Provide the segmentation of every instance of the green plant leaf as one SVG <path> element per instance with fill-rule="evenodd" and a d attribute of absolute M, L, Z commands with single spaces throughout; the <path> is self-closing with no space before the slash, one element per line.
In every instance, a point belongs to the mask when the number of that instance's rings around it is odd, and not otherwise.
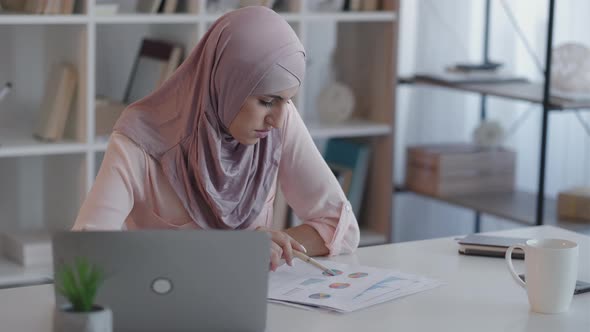
<path fill-rule="evenodd" d="M 70 266 L 64 266 L 62 270 L 60 275 L 62 284 L 65 291 L 64 295 L 71 303 L 75 310 L 79 309 L 79 291 L 77 283 L 74 272 Z"/>
<path fill-rule="evenodd" d="M 87 311 L 91 310 L 92 306 L 91 300 L 88 295 L 88 277 L 90 268 L 88 263 L 84 258 L 79 258 L 76 263 L 79 284 L 81 285 L 80 290 L 80 295 L 81 307 L 82 311 Z"/>
<path fill-rule="evenodd" d="M 59 270 L 56 277 L 56 288 L 58 292 L 68 299 L 74 311 L 85 312 L 92 310 L 97 292 L 104 279 L 103 274 L 99 268 L 91 264 L 85 258 L 77 258 L 73 265 L 64 264 Z"/>

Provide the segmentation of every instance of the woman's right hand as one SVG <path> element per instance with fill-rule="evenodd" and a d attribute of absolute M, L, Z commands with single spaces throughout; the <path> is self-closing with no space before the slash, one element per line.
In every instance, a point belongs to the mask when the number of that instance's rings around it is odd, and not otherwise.
<path fill-rule="evenodd" d="M 292 261 L 294 257 L 293 250 L 296 250 L 304 253 L 308 252 L 301 244 L 285 232 L 271 229 L 266 227 L 261 226 L 256 228 L 256 230 L 267 233 L 270 237 L 272 241 L 271 243 L 270 262 L 270 270 L 274 271 L 285 262 L 290 266 L 292 266 Z"/>

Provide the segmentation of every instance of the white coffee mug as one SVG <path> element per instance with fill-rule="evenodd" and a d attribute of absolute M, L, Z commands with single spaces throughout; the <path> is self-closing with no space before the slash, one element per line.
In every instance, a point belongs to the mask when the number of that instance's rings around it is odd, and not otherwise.
<path fill-rule="evenodd" d="M 560 313 L 568 310 L 571 303 L 577 278 L 578 268 L 578 245 L 572 241 L 561 239 L 533 239 L 528 241 L 523 245 L 513 245 L 508 248 L 505 256 L 510 272 L 517 283 L 527 290 L 529 302 L 532 310 L 541 313 Z M 515 271 L 512 262 L 512 253 L 515 248 L 519 248 L 524 251 L 525 261 L 525 281 L 521 280 Z"/>

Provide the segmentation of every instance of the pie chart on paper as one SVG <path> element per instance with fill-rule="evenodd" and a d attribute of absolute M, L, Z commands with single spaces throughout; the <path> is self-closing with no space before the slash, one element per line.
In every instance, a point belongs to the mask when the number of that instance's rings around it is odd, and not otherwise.
<path fill-rule="evenodd" d="M 342 271 L 334 269 L 330 270 L 336 275 L 339 275 L 343 273 Z M 326 272 L 322 272 L 322 273 L 324 276 L 328 276 L 332 277 L 332 275 L 330 275 L 330 274 Z"/>
<path fill-rule="evenodd" d="M 348 283 L 333 283 L 329 285 L 330 288 L 337 289 L 343 289 L 348 287 L 351 285 Z"/>
<path fill-rule="evenodd" d="M 309 296 L 309 298 L 314 299 L 326 299 L 331 297 L 331 295 L 330 294 L 322 293 L 314 293 Z"/>
<path fill-rule="evenodd" d="M 355 272 L 357 273 L 352 273 L 347 276 L 350 278 L 362 278 L 368 276 L 368 273 L 360 272 Z"/>

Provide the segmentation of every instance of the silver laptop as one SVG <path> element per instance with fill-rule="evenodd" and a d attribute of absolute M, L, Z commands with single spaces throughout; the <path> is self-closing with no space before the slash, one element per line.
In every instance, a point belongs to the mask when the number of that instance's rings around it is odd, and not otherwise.
<path fill-rule="evenodd" d="M 84 257 L 87 261 L 100 267 L 107 277 L 98 292 L 95 303 L 110 307 L 113 312 L 113 331 L 264 331 L 266 322 L 266 304 L 269 258 L 269 238 L 263 233 L 251 231 L 208 231 L 143 230 L 137 231 L 60 232 L 53 234 L 54 272 L 65 262 L 70 263 L 78 257 Z M 56 291 L 56 304 L 61 305 L 67 303 Z"/>

